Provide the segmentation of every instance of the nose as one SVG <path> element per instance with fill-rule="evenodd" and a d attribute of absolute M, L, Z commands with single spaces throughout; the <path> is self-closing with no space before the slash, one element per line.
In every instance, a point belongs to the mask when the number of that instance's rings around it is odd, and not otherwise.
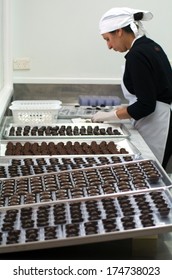
<path fill-rule="evenodd" d="M 107 43 L 108 49 L 112 49 L 112 46 L 109 42 Z"/>

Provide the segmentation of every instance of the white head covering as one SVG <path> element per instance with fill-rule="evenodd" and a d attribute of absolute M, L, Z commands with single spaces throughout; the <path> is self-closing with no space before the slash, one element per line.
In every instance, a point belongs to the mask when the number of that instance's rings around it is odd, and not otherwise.
<path fill-rule="evenodd" d="M 117 30 L 118 29 L 125 27 L 129 25 L 133 32 L 134 32 L 135 36 L 142 35 L 145 33 L 144 29 L 142 25 L 141 21 L 135 21 L 134 18 L 134 14 L 137 13 L 142 12 L 143 16 L 142 20 L 145 21 L 151 20 L 153 18 L 153 14 L 151 12 L 142 10 L 128 8 L 126 7 L 121 7 L 119 8 L 113 8 L 108 11 L 104 14 L 100 20 L 99 24 L 100 34 L 102 34 Z"/>

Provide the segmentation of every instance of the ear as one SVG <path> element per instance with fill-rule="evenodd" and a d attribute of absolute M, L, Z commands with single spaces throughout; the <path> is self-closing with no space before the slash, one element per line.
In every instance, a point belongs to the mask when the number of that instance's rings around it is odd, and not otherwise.
<path fill-rule="evenodd" d="M 116 29 L 116 33 L 118 37 L 121 37 L 123 33 L 123 29 L 121 28 L 117 30 Z"/>

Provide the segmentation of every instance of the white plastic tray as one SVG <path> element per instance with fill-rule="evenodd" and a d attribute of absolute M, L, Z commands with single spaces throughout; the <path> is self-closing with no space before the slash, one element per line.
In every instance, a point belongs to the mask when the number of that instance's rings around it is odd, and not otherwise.
<path fill-rule="evenodd" d="M 13 118 L 14 122 L 17 123 L 21 124 L 34 123 L 45 123 L 54 122 L 56 121 L 58 117 L 58 113 L 61 107 L 62 102 L 58 100 L 19 100 L 11 102 L 13 103 L 9 107 L 9 109 L 12 110 Z"/>

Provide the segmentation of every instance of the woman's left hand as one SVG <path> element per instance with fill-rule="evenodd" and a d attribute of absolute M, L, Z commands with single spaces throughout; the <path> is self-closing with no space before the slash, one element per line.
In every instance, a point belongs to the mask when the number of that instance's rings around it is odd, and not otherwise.
<path fill-rule="evenodd" d="M 91 119 L 93 123 L 94 122 L 98 122 L 109 121 L 117 121 L 121 120 L 117 117 L 116 112 L 116 110 L 111 110 L 113 111 L 107 112 L 100 111 L 93 115 Z"/>

